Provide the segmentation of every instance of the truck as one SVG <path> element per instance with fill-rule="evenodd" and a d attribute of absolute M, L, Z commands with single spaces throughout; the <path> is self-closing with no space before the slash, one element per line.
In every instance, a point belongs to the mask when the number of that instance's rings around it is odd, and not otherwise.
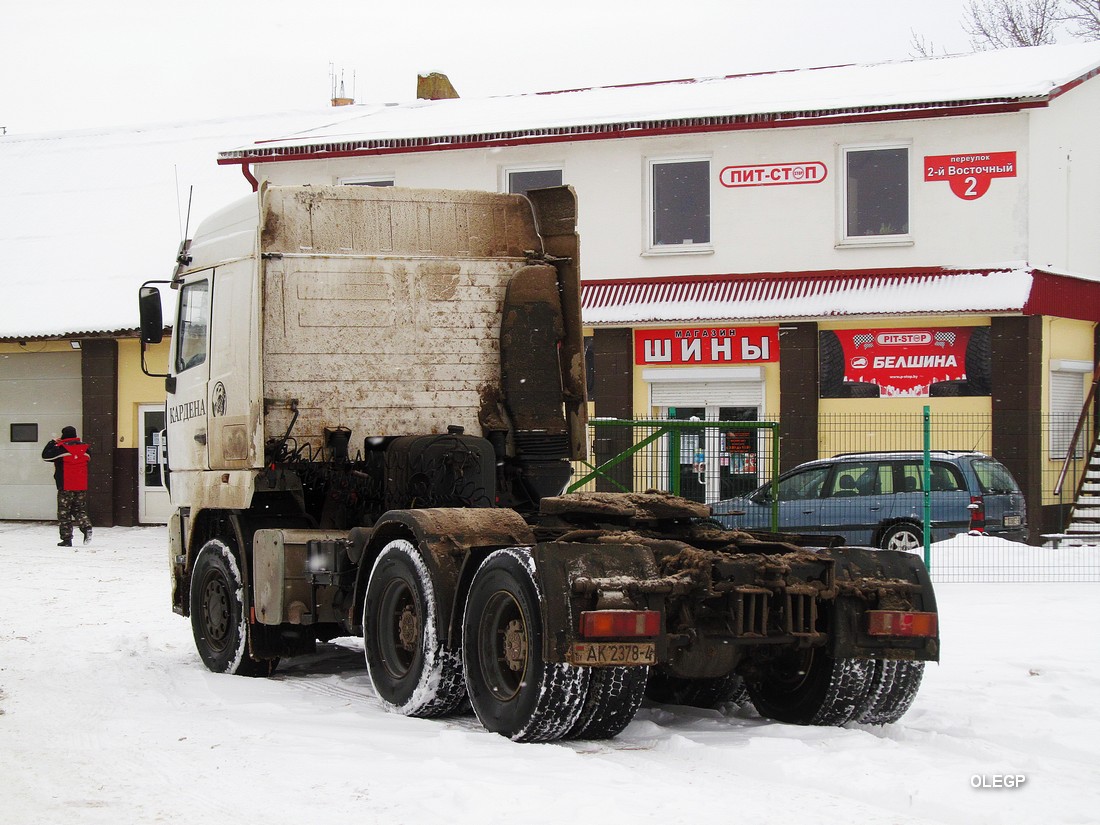
<path fill-rule="evenodd" d="M 660 491 L 563 493 L 577 463 L 589 454 L 576 195 L 569 186 L 512 194 L 358 186 L 279 186 L 263 183 L 255 193 L 210 216 L 180 247 L 171 279 L 144 283 L 139 296 L 142 356 L 169 331 L 163 454 L 173 508 L 168 527 L 173 611 L 190 619 L 198 655 L 211 672 L 270 676 L 283 658 L 304 655 L 336 639 L 361 636 L 367 674 L 381 704 L 400 715 L 434 717 L 472 710 L 486 729 L 523 742 L 614 737 L 630 723 L 643 699 L 700 706 L 749 701 L 763 717 L 804 726 L 894 722 L 910 708 L 927 662 L 939 659 L 938 614 L 928 572 L 918 555 L 774 534 L 731 531 L 711 519 L 708 506 Z M 170 326 L 162 308 L 175 292 Z"/>

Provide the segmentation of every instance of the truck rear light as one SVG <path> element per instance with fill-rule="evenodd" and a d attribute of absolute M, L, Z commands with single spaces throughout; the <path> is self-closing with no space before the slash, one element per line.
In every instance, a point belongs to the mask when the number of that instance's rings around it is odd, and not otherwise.
<path fill-rule="evenodd" d="M 660 613 L 656 611 L 610 610 L 600 611 L 582 611 L 580 618 L 580 635 L 585 638 L 653 637 L 660 633 Z"/>
<path fill-rule="evenodd" d="M 935 637 L 938 632 L 938 614 L 929 612 L 876 610 L 868 612 L 868 634 L 874 636 L 917 637 Z"/>
<path fill-rule="evenodd" d="M 970 512 L 970 529 L 981 529 L 985 527 L 985 519 L 984 502 L 982 496 L 971 496 L 968 508 Z"/>

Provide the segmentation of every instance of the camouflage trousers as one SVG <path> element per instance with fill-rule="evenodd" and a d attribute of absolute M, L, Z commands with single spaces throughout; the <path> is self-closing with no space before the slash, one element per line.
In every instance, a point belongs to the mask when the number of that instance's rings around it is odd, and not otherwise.
<path fill-rule="evenodd" d="M 62 541 L 71 541 L 73 537 L 73 531 L 74 525 L 84 531 L 93 527 L 87 514 L 87 496 L 86 491 L 66 491 L 62 490 L 57 492 L 57 509 L 60 537 Z"/>

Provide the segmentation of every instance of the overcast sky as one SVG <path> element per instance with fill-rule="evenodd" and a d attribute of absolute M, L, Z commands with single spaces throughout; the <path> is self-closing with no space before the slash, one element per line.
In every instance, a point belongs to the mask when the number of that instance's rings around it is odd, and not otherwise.
<path fill-rule="evenodd" d="M 4 11 L 5 44 L 0 54 L 0 124 L 9 134 L 214 118 L 226 115 L 309 109 L 328 104 L 334 76 L 358 102 L 392 102 L 414 98 L 417 73 L 444 71 L 462 96 L 471 97 L 801 67 L 909 58 L 914 29 L 942 51 L 969 51 L 969 40 L 960 27 L 965 0 L 686 0 L 659 4 L 625 0 L 556 0 L 546 3 L 518 0 L 419 0 L 397 3 L 374 0 L 231 0 L 191 0 L 183 2 L 54 0 L 50 2 L 9 4 Z"/>

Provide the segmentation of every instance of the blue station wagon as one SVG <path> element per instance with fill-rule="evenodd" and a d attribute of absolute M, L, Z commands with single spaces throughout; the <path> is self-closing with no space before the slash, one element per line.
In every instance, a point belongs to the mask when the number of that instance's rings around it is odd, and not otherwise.
<path fill-rule="evenodd" d="M 847 454 L 805 463 L 781 475 L 778 481 L 779 528 L 782 532 L 840 535 L 847 544 L 920 552 L 923 548 L 923 454 L 919 452 L 886 452 L 880 453 Z M 931 455 L 930 489 L 932 542 L 973 530 L 1015 541 L 1026 542 L 1027 528 L 1025 500 L 1011 473 L 997 460 L 978 452 L 933 451 Z M 772 487 L 769 483 L 744 496 L 719 502 L 711 506 L 715 519 L 728 528 L 766 530 L 771 527 Z"/>

